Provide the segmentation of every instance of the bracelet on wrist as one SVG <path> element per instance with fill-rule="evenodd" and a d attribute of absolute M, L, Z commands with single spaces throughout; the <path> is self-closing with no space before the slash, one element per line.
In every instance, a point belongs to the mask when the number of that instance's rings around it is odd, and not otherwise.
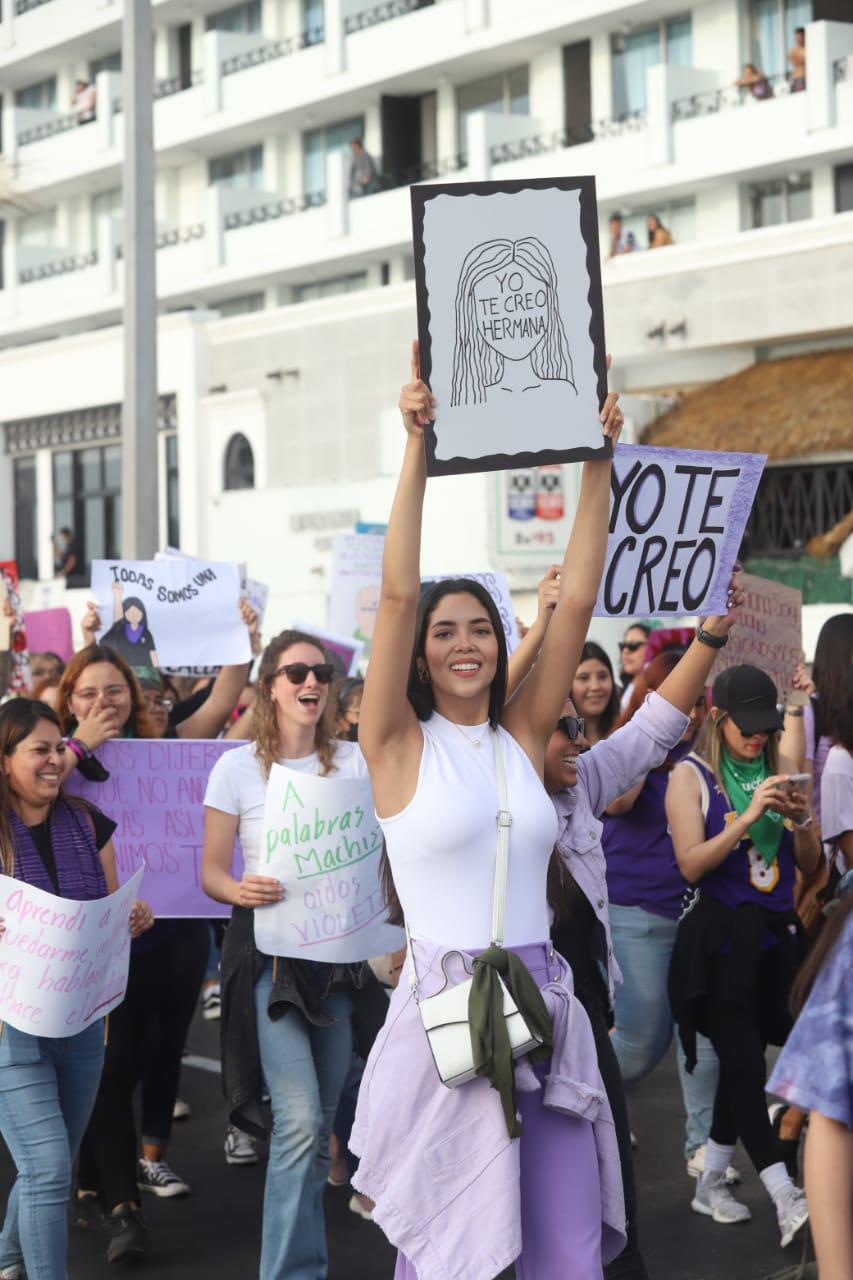
<path fill-rule="evenodd" d="M 791 822 L 792 828 L 796 831 L 803 831 L 807 830 L 812 826 L 813 820 L 813 814 L 808 814 L 802 822 L 795 822 L 792 818 Z"/>
<path fill-rule="evenodd" d="M 716 635 L 699 626 L 696 633 L 696 640 L 700 643 L 716 650 L 720 650 L 727 645 L 729 637 L 728 634 L 721 636 Z"/>
<path fill-rule="evenodd" d="M 79 761 L 83 761 L 87 759 L 91 756 L 91 752 L 79 738 L 72 736 L 65 738 L 65 744 L 73 753 Z"/>
<path fill-rule="evenodd" d="M 804 707 L 786 707 L 784 713 L 787 716 L 799 718 L 804 716 Z"/>

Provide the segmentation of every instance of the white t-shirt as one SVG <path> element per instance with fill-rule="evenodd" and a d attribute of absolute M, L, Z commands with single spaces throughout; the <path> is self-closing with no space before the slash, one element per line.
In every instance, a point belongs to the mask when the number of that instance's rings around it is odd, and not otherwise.
<path fill-rule="evenodd" d="M 254 742 L 222 754 L 209 775 L 204 806 L 239 817 L 238 834 L 243 853 L 246 871 L 258 875 L 260 864 L 260 844 L 264 815 L 266 782 L 256 755 Z M 339 741 L 336 745 L 332 768 L 329 775 L 344 778 L 366 778 L 368 774 L 366 763 L 357 743 Z M 319 774 L 319 762 L 316 752 L 298 759 L 281 759 L 278 763 L 293 770 L 310 774 Z"/>
<path fill-rule="evenodd" d="M 853 756 L 844 746 L 836 745 L 828 752 L 820 783 L 821 796 L 822 836 L 827 855 L 831 856 L 833 844 L 847 831 L 853 830 Z M 839 870 L 844 872 L 843 858 L 839 858 Z"/>

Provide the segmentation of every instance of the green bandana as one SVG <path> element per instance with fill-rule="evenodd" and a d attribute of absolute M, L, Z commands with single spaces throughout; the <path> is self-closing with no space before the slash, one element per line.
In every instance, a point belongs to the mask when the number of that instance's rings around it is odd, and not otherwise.
<path fill-rule="evenodd" d="M 748 808 L 757 787 L 769 776 L 763 755 L 755 761 L 735 761 L 724 747 L 721 752 L 720 765 L 721 774 L 729 799 L 739 816 Z M 783 816 L 777 812 L 768 809 L 760 819 L 749 827 L 748 834 L 751 841 L 769 867 L 776 859 L 783 832 Z"/>

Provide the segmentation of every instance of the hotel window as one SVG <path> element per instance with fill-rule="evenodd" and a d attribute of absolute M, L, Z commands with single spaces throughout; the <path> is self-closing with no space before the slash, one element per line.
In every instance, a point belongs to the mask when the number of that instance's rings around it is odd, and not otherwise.
<path fill-rule="evenodd" d="M 458 144 L 460 152 L 464 153 L 467 149 L 467 121 L 470 116 L 478 112 L 525 115 L 529 113 L 529 69 L 524 65 L 459 86 L 456 91 L 456 99 L 458 122 Z"/>
<path fill-rule="evenodd" d="M 303 0 L 302 9 L 302 29 L 306 39 L 306 43 L 311 44 L 322 41 L 324 33 L 324 0 Z"/>
<path fill-rule="evenodd" d="M 260 34 L 262 30 L 261 21 L 261 0 L 247 0 L 247 2 L 235 5 L 208 16 L 206 23 L 207 30 L 213 30 L 245 34 Z"/>
<path fill-rule="evenodd" d="M 663 201 L 643 212 L 623 215 L 623 227 L 626 232 L 633 232 L 639 247 L 643 249 L 648 248 L 648 234 L 647 219 L 650 214 L 655 214 L 671 234 L 675 244 L 688 243 L 695 240 L 695 200 L 691 198 L 674 201 Z"/>
<path fill-rule="evenodd" d="M 56 210 L 52 209 L 26 216 L 21 219 L 18 226 L 18 245 L 29 248 L 47 248 L 54 247 L 56 243 Z"/>
<path fill-rule="evenodd" d="M 213 304 L 214 308 L 219 314 L 221 318 L 227 318 L 239 315 L 261 311 L 265 309 L 265 294 L 260 291 L 253 293 L 235 296 Z"/>
<path fill-rule="evenodd" d="M 660 64 L 690 66 L 692 62 L 692 19 L 689 13 L 624 34 L 620 33 L 611 35 L 613 107 L 614 117 L 644 111 L 646 107 L 646 73 L 650 67 Z"/>
<path fill-rule="evenodd" d="M 747 211 L 749 228 L 759 228 L 802 220 L 812 217 L 812 186 L 810 173 L 801 173 L 757 184 L 751 184 L 747 189 L 748 206 Z"/>
<path fill-rule="evenodd" d="M 211 185 L 243 190 L 261 189 L 263 185 L 263 146 L 256 146 L 215 158 L 209 161 L 209 181 Z"/>
<path fill-rule="evenodd" d="M 100 57 L 91 61 L 89 65 L 89 78 L 91 82 L 95 82 L 97 75 L 103 72 L 114 72 L 119 73 L 122 69 L 122 55 L 120 49 L 114 52 Z"/>
<path fill-rule="evenodd" d="M 811 0 L 749 0 L 749 31 L 752 62 L 768 77 L 784 75 L 788 69 L 788 52 L 794 44 L 794 32 L 797 27 L 806 27 L 813 17 L 813 5 Z"/>
<path fill-rule="evenodd" d="M 834 173 L 835 195 L 835 211 L 839 213 L 853 211 L 853 164 L 846 164 L 835 167 Z"/>
<path fill-rule="evenodd" d="M 15 94 L 15 104 L 17 108 L 49 110 L 56 110 L 56 79 L 52 77 L 17 90 Z"/>
<path fill-rule="evenodd" d="M 123 211 L 122 190 L 120 186 L 94 195 L 90 198 L 91 236 L 93 245 L 97 244 L 98 225 L 102 217 L 121 219 Z"/>
<path fill-rule="evenodd" d="M 79 559 L 75 577 L 88 577 L 92 560 L 121 557 L 121 446 L 115 445 L 60 451 L 53 453 L 54 529 L 67 526 L 73 530 Z"/>
<path fill-rule="evenodd" d="M 337 295 L 361 290 L 367 287 L 367 272 L 358 272 L 321 281 L 293 286 L 292 299 L 296 303 L 320 299 Z"/>
<path fill-rule="evenodd" d="M 364 118 L 360 116 L 323 127 L 308 131 L 303 134 L 303 190 L 307 195 L 326 191 L 326 158 L 328 154 L 340 150 L 349 151 L 350 143 L 355 139 L 364 139 Z"/>

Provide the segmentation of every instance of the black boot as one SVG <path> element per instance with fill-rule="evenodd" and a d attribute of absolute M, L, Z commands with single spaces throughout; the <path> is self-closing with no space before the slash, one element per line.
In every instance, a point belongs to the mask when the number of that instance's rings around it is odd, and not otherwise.
<path fill-rule="evenodd" d="M 147 1230 L 140 1210 L 125 1204 L 104 1217 L 109 1237 L 107 1256 L 107 1262 L 130 1261 L 144 1257 L 151 1249 Z"/>

